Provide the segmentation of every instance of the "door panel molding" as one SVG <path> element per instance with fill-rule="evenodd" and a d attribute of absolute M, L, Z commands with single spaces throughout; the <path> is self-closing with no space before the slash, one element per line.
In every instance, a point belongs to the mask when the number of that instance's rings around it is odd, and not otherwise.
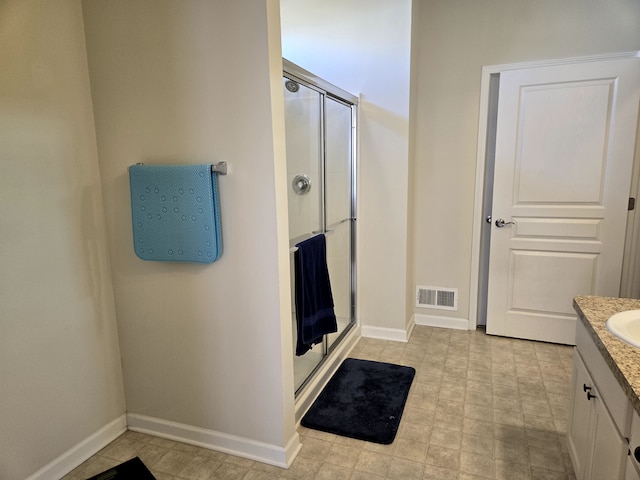
<path fill-rule="evenodd" d="M 516 217 L 512 217 L 516 224 L 515 228 L 515 239 L 535 239 L 539 237 L 555 237 L 559 239 L 570 239 L 577 242 L 599 241 L 601 232 L 601 219 L 595 218 L 540 218 L 528 217 L 524 218 Z"/>

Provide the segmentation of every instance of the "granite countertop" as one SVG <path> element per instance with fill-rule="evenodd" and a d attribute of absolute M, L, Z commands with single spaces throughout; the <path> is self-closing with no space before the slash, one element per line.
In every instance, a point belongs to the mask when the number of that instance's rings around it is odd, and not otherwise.
<path fill-rule="evenodd" d="M 579 316 L 615 377 L 630 401 L 635 411 L 640 415 L 640 350 L 620 340 L 609 332 L 606 327 L 606 321 L 613 315 L 623 311 L 640 309 L 640 300 L 623 298 L 588 296 L 576 296 L 573 305 Z"/>

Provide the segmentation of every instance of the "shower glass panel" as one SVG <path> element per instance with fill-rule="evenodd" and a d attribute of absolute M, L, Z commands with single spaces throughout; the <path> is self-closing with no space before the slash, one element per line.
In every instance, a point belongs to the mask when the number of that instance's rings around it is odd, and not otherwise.
<path fill-rule="evenodd" d="M 334 305 L 338 327 L 338 332 L 328 335 L 328 345 L 329 349 L 339 339 L 341 334 L 349 327 L 353 319 L 352 268 L 352 222 L 353 218 L 351 157 L 352 153 L 352 138 L 351 129 L 352 117 L 351 106 L 338 101 L 330 97 L 326 97 L 324 107 L 325 115 L 325 222 L 327 234 L 327 262 L 332 286 Z"/>
<path fill-rule="evenodd" d="M 322 158 L 321 131 L 321 97 L 319 93 L 303 85 L 285 78 L 285 119 L 287 162 L 288 184 L 290 188 L 288 199 L 289 225 L 289 239 L 296 239 L 322 229 L 323 223 L 323 211 Z"/>
<path fill-rule="evenodd" d="M 303 240 L 322 233 L 326 235 L 327 261 L 338 327 L 338 331 L 325 336 L 322 342 L 303 355 L 294 357 L 294 378 L 296 393 L 300 391 L 340 342 L 355 323 L 355 172 L 354 134 L 356 97 L 285 61 L 283 84 L 285 107 L 286 150 L 287 156 L 289 227 L 290 247 Z M 295 292 L 292 291 L 292 315 L 294 352 L 297 335 L 295 304 Z M 295 289 L 293 253 L 291 259 L 291 285 Z"/>
<path fill-rule="evenodd" d="M 314 232 L 322 232 L 324 212 L 323 205 L 323 188 L 321 120 L 321 111 L 322 98 L 320 93 L 286 77 L 283 79 L 285 106 L 285 122 L 288 182 L 289 187 L 288 198 L 289 229 L 290 247 L 310 236 Z M 305 354 L 294 359 L 294 382 L 296 390 L 300 387 L 318 366 L 325 356 L 325 345 L 321 343 L 316 345 Z M 292 291 L 292 303 L 291 307 L 293 328 L 293 347 L 294 353 L 296 348 L 297 329 L 294 296 Z M 290 275 L 291 285 L 295 285 L 294 264 L 292 254 Z"/>

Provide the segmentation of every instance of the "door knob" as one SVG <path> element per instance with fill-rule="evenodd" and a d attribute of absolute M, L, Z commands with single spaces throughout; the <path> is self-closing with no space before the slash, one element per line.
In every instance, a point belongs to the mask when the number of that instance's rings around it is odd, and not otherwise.
<path fill-rule="evenodd" d="M 300 174 L 295 176 L 292 182 L 292 186 L 295 193 L 299 195 L 303 195 L 309 192 L 311 185 L 311 181 L 309 177 L 305 174 Z"/>
<path fill-rule="evenodd" d="M 496 227 L 501 228 L 507 225 L 515 225 L 515 222 L 512 221 L 506 222 L 501 218 L 498 218 L 495 222 Z"/>

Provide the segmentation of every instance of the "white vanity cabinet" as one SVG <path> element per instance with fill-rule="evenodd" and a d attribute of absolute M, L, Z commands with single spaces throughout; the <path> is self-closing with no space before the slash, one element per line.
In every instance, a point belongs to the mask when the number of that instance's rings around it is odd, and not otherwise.
<path fill-rule="evenodd" d="M 569 422 L 569 449 L 577 480 L 626 480 L 629 445 L 627 439 L 630 434 L 632 407 L 582 323 L 578 321 L 575 356 Z"/>

